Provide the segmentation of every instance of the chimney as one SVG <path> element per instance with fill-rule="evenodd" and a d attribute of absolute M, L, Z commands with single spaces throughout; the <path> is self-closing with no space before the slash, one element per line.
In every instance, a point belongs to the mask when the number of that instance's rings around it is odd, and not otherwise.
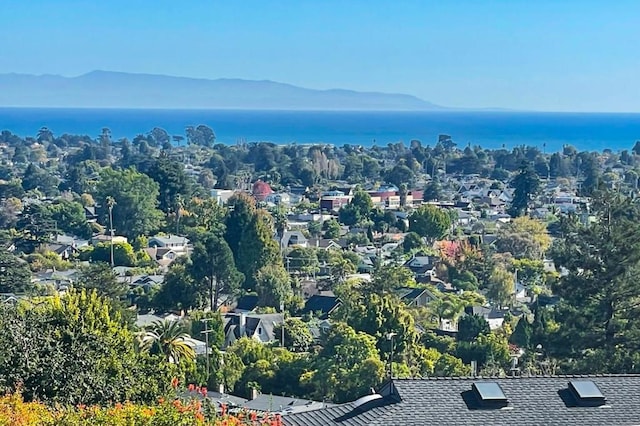
<path fill-rule="evenodd" d="M 241 337 L 247 336 L 246 335 L 246 314 L 243 312 L 242 311 L 239 315 L 239 319 L 240 333 Z"/>
<path fill-rule="evenodd" d="M 258 396 L 259 393 L 257 389 L 256 388 L 252 388 L 251 391 L 251 400 L 255 400 Z"/>
<path fill-rule="evenodd" d="M 224 394 L 225 389 L 224 384 L 220 383 L 218 387 L 218 391 L 220 394 Z"/>

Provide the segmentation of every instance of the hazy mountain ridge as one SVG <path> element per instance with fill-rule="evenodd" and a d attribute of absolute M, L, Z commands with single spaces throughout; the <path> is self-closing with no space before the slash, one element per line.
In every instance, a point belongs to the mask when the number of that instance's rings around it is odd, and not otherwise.
<path fill-rule="evenodd" d="M 0 106 L 9 107 L 77 107 L 140 108 L 210 108 L 321 110 L 374 110 L 423 111 L 448 109 L 410 95 L 373 92 L 360 92 L 344 89 L 314 90 L 279 82 L 222 78 L 213 80 L 150 74 L 139 74 L 104 71 L 94 71 L 75 77 L 65 77 L 53 75 L 0 74 Z"/>

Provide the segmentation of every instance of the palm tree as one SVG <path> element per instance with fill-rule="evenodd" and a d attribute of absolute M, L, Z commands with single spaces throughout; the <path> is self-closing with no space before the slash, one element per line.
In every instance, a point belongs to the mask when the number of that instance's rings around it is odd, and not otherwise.
<path fill-rule="evenodd" d="M 194 360 L 196 356 L 193 345 L 187 340 L 191 337 L 184 331 L 182 325 L 177 321 L 162 320 L 164 321 L 156 321 L 149 326 L 146 331 L 142 332 L 138 337 L 138 345 L 140 350 L 148 352 L 152 354 L 160 354 L 170 363 L 177 364 L 184 360 Z"/>
<path fill-rule="evenodd" d="M 462 313 L 464 310 L 464 304 L 459 300 L 455 300 L 451 298 L 446 297 L 442 297 L 431 302 L 431 308 L 436 316 L 437 316 L 439 325 L 442 325 L 443 320 L 447 319 L 455 323 L 457 319 Z"/>

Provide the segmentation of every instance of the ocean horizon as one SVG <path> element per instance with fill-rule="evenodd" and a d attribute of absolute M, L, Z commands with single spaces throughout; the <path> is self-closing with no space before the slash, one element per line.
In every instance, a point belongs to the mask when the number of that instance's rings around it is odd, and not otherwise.
<path fill-rule="evenodd" d="M 352 144 L 369 146 L 403 142 L 406 146 L 413 140 L 420 140 L 424 146 L 435 145 L 440 134 L 450 135 L 460 148 L 469 145 L 494 149 L 503 147 L 510 148 L 523 145 L 535 146 L 547 152 L 554 152 L 569 144 L 580 150 L 601 151 L 606 148 L 615 151 L 631 149 L 640 137 L 640 113 L 595 113 L 480 111 L 295 111 L 269 110 L 123 109 L 59 108 L 15 108 L 1 107 L 0 112 L 0 130 L 8 130 L 20 136 L 35 136 L 41 127 L 47 127 L 56 135 L 67 133 L 97 137 L 105 126 L 110 129 L 114 140 L 125 137 L 131 139 L 138 134 L 145 134 L 155 127 L 164 128 L 170 135 L 184 135 L 186 126 L 203 124 L 213 128 L 219 143 L 232 144 L 239 142 L 270 142 L 278 144 L 296 143 L 301 144 L 321 143 L 337 145 Z"/>

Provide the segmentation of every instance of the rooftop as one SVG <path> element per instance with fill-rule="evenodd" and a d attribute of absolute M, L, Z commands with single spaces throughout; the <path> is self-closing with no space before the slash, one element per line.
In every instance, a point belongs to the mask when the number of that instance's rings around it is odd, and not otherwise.
<path fill-rule="evenodd" d="M 283 418 L 283 424 L 290 426 L 317 426 L 344 425 L 353 426 L 380 425 L 417 425 L 436 424 L 440 426 L 453 425 L 508 425 L 512 426 L 561 425 L 599 426 L 604 425 L 638 425 L 640 417 L 640 375 L 599 375 L 595 376 L 549 376 L 494 378 L 452 378 L 396 379 L 385 384 L 376 396 L 319 410 L 289 415 Z M 481 385 L 491 382 L 495 385 Z"/>

